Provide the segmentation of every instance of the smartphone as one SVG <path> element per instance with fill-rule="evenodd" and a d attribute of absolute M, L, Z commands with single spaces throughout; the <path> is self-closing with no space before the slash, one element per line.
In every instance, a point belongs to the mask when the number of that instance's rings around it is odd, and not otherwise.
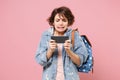
<path fill-rule="evenodd" d="M 64 43 L 66 39 L 67 40 L 70 38 L 67 36 L 51 36 L 51 39 L 55 40 L 57 44 L 58 43 Z"/>

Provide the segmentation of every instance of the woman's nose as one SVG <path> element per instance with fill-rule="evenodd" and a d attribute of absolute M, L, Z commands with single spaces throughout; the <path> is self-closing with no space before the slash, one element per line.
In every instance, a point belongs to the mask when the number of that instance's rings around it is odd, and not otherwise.
<path fill-rule="evenodd" d="M 63 22 L 61 19 L 59 23 L 60 24 L 61 24 L 62 26 Z"/>

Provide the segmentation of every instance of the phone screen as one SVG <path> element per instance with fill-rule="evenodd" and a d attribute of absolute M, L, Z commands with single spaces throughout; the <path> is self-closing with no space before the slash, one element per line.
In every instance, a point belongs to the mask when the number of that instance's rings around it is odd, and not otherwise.
<path fill-rule="evenodd" d="M 64 43 L 66 39 L 67 40 L 70 38 L 67 36 L 51 36 L 51 39 L 55 40 L 57 44 L 58 43 Z"/>

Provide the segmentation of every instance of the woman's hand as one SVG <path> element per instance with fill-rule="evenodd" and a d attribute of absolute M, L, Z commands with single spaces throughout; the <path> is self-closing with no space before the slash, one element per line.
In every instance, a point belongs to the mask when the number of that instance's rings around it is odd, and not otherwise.
<path fill-rule="evenodd" d="M 66 40 L 64 44 L 64 47 L 66 51 L 70 50 L 71 46 L 71 41 L 70 40 Z"/>
<path fill-rule="evenodd" d="M 56 44 L 55 40 L 50 40 L 49 43 L 49 48 L 47 52 L 47 59 L 51 59 L 50 58 L 57 47 L 57 42 Z"/>
<path fill-rule="evenodd" d="M 50 40 L 49 43 L 49 47 L 50 51 L 54 52 L 57 47 L 57 42 L 56 44 L 55 40 Z"/>

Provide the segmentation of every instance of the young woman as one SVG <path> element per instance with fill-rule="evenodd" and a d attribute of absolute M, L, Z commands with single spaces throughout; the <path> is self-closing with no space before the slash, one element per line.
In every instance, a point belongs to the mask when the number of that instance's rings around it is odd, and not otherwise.
<path fill-rule="evenodd" d="M 38 63 L 43 66 L 43 71 L 42 80 L 80 80 L 79 75 L 77 70 L 77 66 L 81 66 L 83 62 L 87 59 L 88 56 L 87 51 L 84 45 L 79 33 L 77 32 L 75 32 L 75 39 L 74 47 L 72 47 L 71 40 L 71 35 L 72 29 L 68 28 L 74 23 L 74 16 L 71 11 L 68 7 L 63 6 L 61 7 L 55 8 L 52 12 L 50 18 L 49 16 L 48 21 L 51 27 L 43 33 L 41 39 L 36 53 L 35 58 Z M 51 36 L 69 36 L 69 39 L 67 40 L 63 43 L 58 43 L 54 40 L 51 39 Z"/>

